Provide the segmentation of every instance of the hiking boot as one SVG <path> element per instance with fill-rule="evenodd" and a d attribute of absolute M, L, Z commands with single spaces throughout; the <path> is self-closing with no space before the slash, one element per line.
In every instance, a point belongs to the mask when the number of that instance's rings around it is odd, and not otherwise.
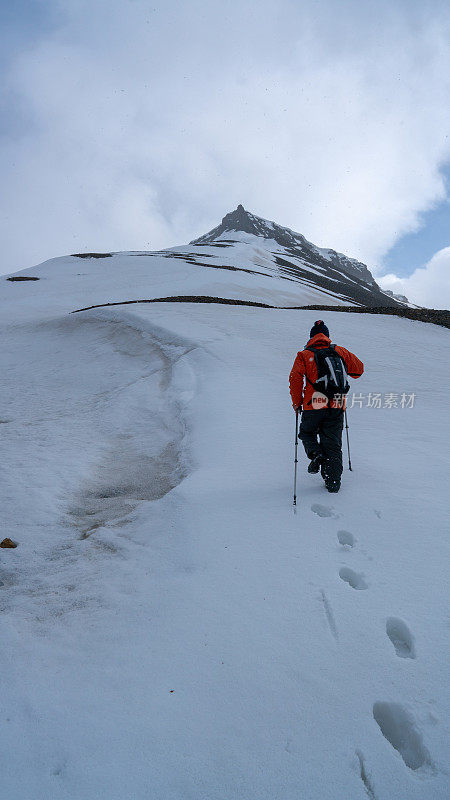
<path fill-rule="evenodd" d="M 339 490 L 341 485 L 340 480 L 335 480 L 327 478 L 325 480 L 325 486 L 327 490 L 331 493 L 337 493 Z"/>
<path fill-rule="evenodd" d="M 319 453 L 315 455 L 311 458 L 311 459 L 307 469 L 308 473 L 313 474 L 317 474 L 319 471 L 321 466 L 322 458 L 321 454 Z"/>

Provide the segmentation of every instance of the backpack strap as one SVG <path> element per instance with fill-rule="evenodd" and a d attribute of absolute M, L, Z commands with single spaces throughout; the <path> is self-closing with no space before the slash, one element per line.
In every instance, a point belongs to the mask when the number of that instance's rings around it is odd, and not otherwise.
<path fill-rule="evenodd" d="M 305 347 L 305 350 L 313 353 L 317 369 L 318 367 L 316 353 L 316 348 L 312 346 L 308 347 Z M 314 384 L 308 377 L 305 371 L 305 377 L 307 382 L 314 388 Z M 311 401 L 309 401 L 309 404 L 311 404 Z"/>
<path fill-rule="evenodd" d="M 331 349 L 335 350 L 336 345 L 332 343 L 326 347 L 323 347 L 307 346 L 303 349 L 314 353 L 327 350 L 327 349 Z"/>

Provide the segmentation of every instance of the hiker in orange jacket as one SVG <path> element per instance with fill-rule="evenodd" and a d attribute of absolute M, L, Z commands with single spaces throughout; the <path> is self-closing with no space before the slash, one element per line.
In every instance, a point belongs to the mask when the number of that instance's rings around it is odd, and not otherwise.
<path fill-rule="evenodd" d="M 297 354 L 289 379 L 292 402 L 295 411 L 302 409 L 302 416 L 299 435 L 310 463 L 308 467 L 308 473 L 321 473 L 328 491 L 335 492 L 339 491 L 342 472 L 342 436 L 345 401 L 345 394 L 335 394 L 331 399 L 314 386 L 320 377 L 318 369 L 327 360 L 326 373 L 330 367 L 330 359 L 325 358 L 331 355 L 331 373 L 333 373 L 333 360 L 336 368 L 335 354 L 341 357 L 337 362 L 342 380 L 346 381 L 346 377 L 358 378 L 363 374 L 364 368 L 363 363 L 352 353 L 343 347 L 331 344 L 328 328 L 322 320 L 318 320 L 313 325 L 306 348 Z M 343 363 L 344 369 L 339 366 Z"/>

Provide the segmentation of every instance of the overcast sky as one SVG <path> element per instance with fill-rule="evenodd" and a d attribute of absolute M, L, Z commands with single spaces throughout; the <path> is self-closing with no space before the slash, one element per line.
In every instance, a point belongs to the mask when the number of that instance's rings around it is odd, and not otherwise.
<path fill-rule="evenodd" d="M 389 271 L 386 287 L 409 294 L 414 302 L 440 307 L 450 306 L 450 207 L 448 199 L 450 148 L 450 5 L 448 0 L 254 0 L 164 0 L 0 0 L 0 24 L 4 40 L 0 52 L 0 161 L 2 188 L 0 199 L 1 273 L 20 269 L 56 255 L 87 250 L 155 249 L 184 243 L 213 227 L 240 202 L 253 212 L 299 231 L 318 245 L 332 247 L 367 263 L 378 277 Z"/>

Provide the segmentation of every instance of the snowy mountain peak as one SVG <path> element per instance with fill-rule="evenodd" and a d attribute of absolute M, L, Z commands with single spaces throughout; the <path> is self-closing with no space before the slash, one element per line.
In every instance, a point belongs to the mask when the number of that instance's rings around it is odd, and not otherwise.
<path fill-rule="evenodd" d="M 242 232 L 269 239 L 273 239 L 284 247 L 288 244 L 294 244 L 299 240 L 305 241 L 304 237 L 265 219 L 257 216 L 247 211 L 240 203 L 235 210 L 225 215 L 220 225 L 192 242 L 190 244 L 195 244 L 210 243 L 218 239 L 231 232 Z"/>
<path fill-rule="evenodd" d="M 310 242 L 301 234 L 251 213 L 240 204 L 235 210 L 225 215 L 220 225 L 190 243 L 192 245 L 210 244 L 226 238 L 231 239 L 230 234 L 237 233 L 246 233 L 265 239 L 274 241 L 291 255 L 295 255 L 310 264 L 332 267 L 369 288 L 381 292 L 367 266 L 361 262 L 330 249 L 320 248 Z"/>

